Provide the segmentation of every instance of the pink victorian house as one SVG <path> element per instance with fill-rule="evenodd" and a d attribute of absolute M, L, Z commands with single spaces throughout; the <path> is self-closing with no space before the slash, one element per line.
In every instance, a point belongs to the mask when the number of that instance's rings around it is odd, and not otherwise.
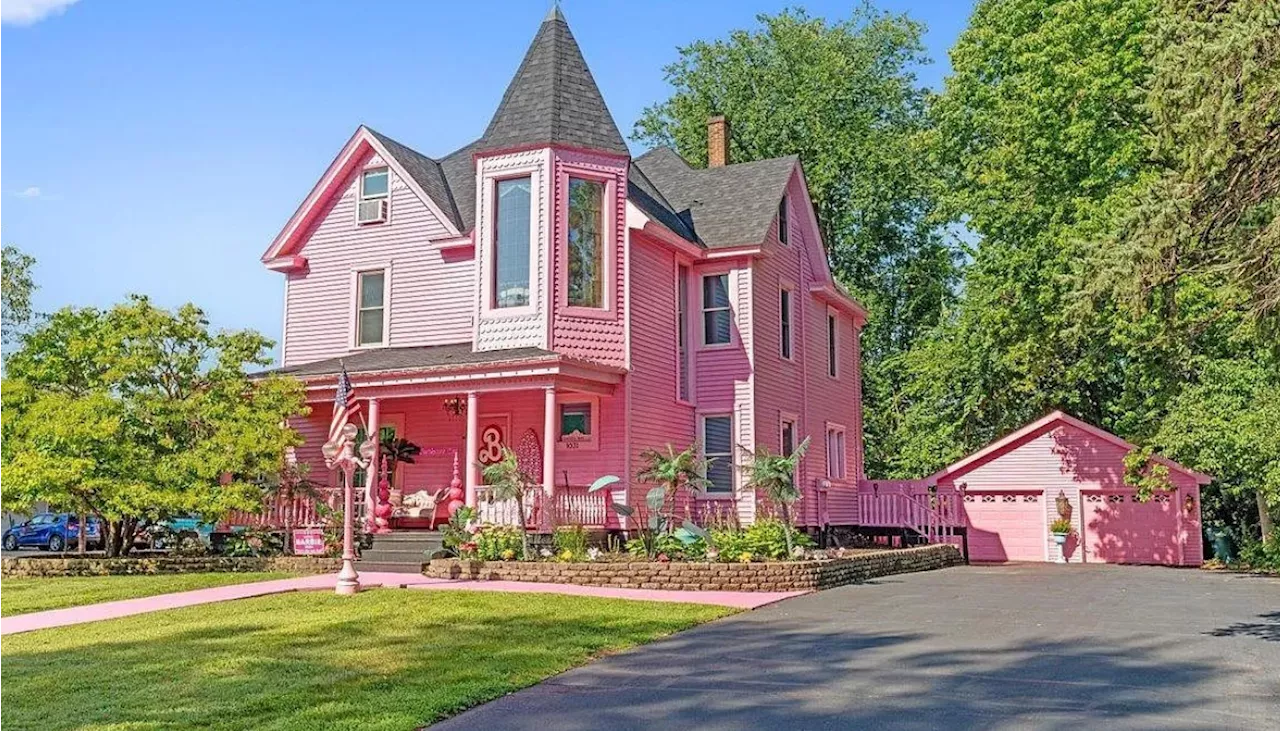
<path fill-rule="evenodd" d="M 637 502 L 648 488 L 635 482 L 643 449 L 697 444 L 714 460 L 700 504 L 752 521 L 762 507 L 737 468 L 758 444 L 786 452 L 808 436 L 812 444 L 799 477 L 804 489 L 798 520 L 802 525 L 853 524 L 862 469 L 859 338 L 866 311 L 832 279 L 802 167 L 796 157 L 732 164 L 727 120 L 708 120 L 708 168 L 696 168 L 665 147 L 633 159 L 562 15 L 557 8 L 544 20 L 483 135 L 459 150 L 435 159 L 364 126 L 358 128 L 261 258 L 285 279 L 282 370 L 304 381 L 313 414 L 295 425 L 308 441 L 298 454 L 323 479 L 321 455 L 338 375 L 345 366 L 371 429 L 389 430 L 423 447 L 414 464 L 400 465 L 387 502 L 401 519 L 409 496 L 448 488 L 458 466 L 464 502 L 485 507 L 479 467 L 509 445 L 542 483 L 543 505 L 580 523 L 616 526 L 602 493 L 586 494 L 586 486 L 603 474 L 622 476 L 611 498 Z"/>

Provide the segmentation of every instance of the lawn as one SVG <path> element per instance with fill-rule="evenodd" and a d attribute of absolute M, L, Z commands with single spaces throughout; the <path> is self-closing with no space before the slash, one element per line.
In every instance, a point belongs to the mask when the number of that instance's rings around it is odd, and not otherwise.
<path fill-rule="evenodd" d="M 605 653 L 643 643 L 734 612 L 722 607 L 534 594 L 377 589 L 342 598 L 326 592 L 289 593 L 187 608 L 8 636 L 2 649 L 3 725 L 5 729 L 206 728 L 211 729 L 381 729 L 406 731 L 531 684 Z"/>
<path fill-rule="evenodd" d="M 150 596 L 167 593 L 258 581 L 287 578 L 293 574 L 273 572 L 256 572 L 236 573 L 217 573 L 180 574 L 4 579 L 0 584 L 0 617 L 118 600 Z"/>

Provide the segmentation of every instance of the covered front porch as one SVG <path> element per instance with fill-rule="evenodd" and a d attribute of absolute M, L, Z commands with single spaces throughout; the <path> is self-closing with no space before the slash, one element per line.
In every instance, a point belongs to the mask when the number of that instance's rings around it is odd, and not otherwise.
<path fill-rule="evenodd" d="M 295 425 L 307 441 L 297 452 L 298 461 L 309 463 L 311 480 L 337 487 L 339 476 L 326 470 L 319 449 L 327 436 L 338 375 L 345 364 L 360 411 L 356 419 L 368 433 L 379 433 L 382 439 L 404 439 L 419 449 L 410 462 L 383 458 L 358 477 L 360 515 L 370 530 L 431 529 L 446 521 L 459 506 L 472 506 L 484 522 L 513 524 L 520 520 L 536 530 L 571 523 L 607 529 L 619 527 L 609 500 L 625 501 L 627 467 L 623 372 L 535 349 L 477 354 L 458 352 L 460 362 L 436 364 L 441 348 L 409 348 L 372 351 L 292 370 L 304 380 L 311 414 Z M 542 489 L 532 491 L 524 506 L 494 500 L 482 477 L 483 466 L 501 459 L 503 447 L 513 449 L 524 472 Z M 587 493 L 587 486 L 604 473 L 623 477 L 616 490 Z M 414 356 L 416 350 L 421 364 L 384 368 L 390 355 L 402 362 Z"/>

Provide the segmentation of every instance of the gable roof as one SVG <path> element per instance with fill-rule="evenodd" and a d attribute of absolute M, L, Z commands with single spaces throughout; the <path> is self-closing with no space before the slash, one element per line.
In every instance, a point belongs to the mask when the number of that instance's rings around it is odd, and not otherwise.
<path fill-rule="evenodd" d="M 426 194 L 436 202 L 445 214 L 459 231 L 465 231 L 459 210 L 443 171 L 440 163 L 370 128 L 366 127 L 371 135 L 380 141 L 390 156 L 400 164 L 408 175 L 414 179 Z"/>
<path fill-rule="evenodd" d="M 564 17 L 556 4 L 545 18 L 483 136 L 483 148 L 490 149 L 560 145 L 604 151 L 629 157 L 629 151 L 607 107 Z"/>
<path fill-rule="evenodd" d="M 657 147 L 633 161 L 633 165 L 660 193 L 671 209 L 664 214 L 678 216 L 687 221 L 694 240 L 710 249 L 762 243 L 777 212 L 778 206 L 798 162 L 796 155 L 702 169 L 692 167 L 670 147 Z"/>
<path fill-rule="evenodd" d="M 991 443 L 979 450 L 946 467 L 924 480 L 928 484 L 932 484 L 941 478 L 964 472 L 970 467 L 999 452 L 1037 436 L 1060 424 L 1070 426 L 1127 450 L 1135 449 L 1136 445 L 1100 428 L 1069 415 L 1059 410 L 1051 413 Z M 1192 470 L 1164 457 L 1158 455 L 1153 457 L 1156 462 L 1191 477 L 1202 485 L 1212 482 L 1212 476 Z"/>

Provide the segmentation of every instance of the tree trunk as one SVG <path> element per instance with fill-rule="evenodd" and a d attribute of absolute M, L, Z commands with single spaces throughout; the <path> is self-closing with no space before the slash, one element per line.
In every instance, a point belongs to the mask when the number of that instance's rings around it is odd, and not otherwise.
<path fill-rule="evenodd" d="M 793 551 L 791 531 L 791 523 L 789 510 L 789 506 L 784 502 L 780 502 L 779 506 L 781 510 L 784 526 L 784 534 L 786 542 L 786 546 L 787 554 L 786 559 L 790 559 Z"/>
<path fill-rule="evenodd" d="M 78 553 L 82 555 L 86 553 L 87 545 L 87 537 L 86 535 L 88 526 L 86 514 L 83 511 L 79 513 L 78 541 Z"/>
<path fill-rule="evenodd" d="M 1262 491 L 1256 491 L 1255 494 L 1259 517 L 1261 533 L 1261 537 L 1264 542 L 1274 533 L 1274 524 L 1270 515 L 1265 497 Z"/>

